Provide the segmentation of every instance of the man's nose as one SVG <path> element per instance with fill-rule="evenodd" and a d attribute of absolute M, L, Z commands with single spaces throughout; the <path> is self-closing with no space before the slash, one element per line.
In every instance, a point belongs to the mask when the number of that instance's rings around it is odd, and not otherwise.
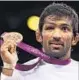
<path fill-rule="evenodd" d="M 53 33 L 53 39 L 57 41 L 59 41 L 61 38 L 61 31 L 59 29 L 55 29 Z"/>

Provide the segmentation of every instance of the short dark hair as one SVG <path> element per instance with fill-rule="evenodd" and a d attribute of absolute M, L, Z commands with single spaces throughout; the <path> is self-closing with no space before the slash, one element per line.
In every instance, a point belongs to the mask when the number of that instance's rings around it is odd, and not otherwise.
<path fill-rule="evenodd" d="M 39 28 L 41 32 L 42 31 L 42 27 L 44 23 L 44 19 L 48 16 L 51 15 L 55 15 L 59 17 L 67 16 L 72 19 L 72 23 L 73 31 L 74 33 L 78 33 L 78 15 L 75 10 L 66 4 L 62 3 L 51 3 L 53 4 L 49 4 L 43 11 L 40 16 L 39 24 Z"/>

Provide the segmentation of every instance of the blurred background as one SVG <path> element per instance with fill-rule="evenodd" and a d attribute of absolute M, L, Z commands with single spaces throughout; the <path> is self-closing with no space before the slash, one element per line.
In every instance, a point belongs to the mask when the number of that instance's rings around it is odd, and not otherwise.
<path fill-rule="evenodd" d="M 35 31 L 37 28 L 38 23 L 39 19 L 39 17 L 44 8 L 49 4 L 53 2 L 53 1 L 0 1 L 0 35 L 4 32 L 8 32 L 15 31 L 20 32 L 23 36 L 24 37 L 23 42 L 25 42 L 25 43 L 35 47 L 36 48 L 40 49 L 41 47 L 41 46 L 36 40 L 35 35 Z M 21 49 L 20 50 L 17 46 L 17 48 L 19 59 L 18 63 L 23 63 L 31 59 L 35 58 L 35 56 L 26 52 Z M 65 3 L 69 5 L 76 10 L 76 11 L 79 15 L 79 10 L 78 5 L 79 7 L 79 2 L 77 1 L 54 1 L 55 2 L 61 2 Z M 74 60 L 79 61 L 79 43 L 74 47 L 73 48 L 72 54 L 71 56 Z M 0 56 L 0 66 L 4 65 L 3 64 Z"/>

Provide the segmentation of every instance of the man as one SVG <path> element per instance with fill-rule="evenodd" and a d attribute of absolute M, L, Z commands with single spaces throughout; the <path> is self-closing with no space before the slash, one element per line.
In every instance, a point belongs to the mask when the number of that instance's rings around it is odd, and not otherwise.
<path fill-rule="evenodd" d="M 9 41 L 4 41 L 4 42 L 1 47 L 1 55 L 3 62 L 4 65 L 3 68 L 1 75 L 1 80 L 78 80 L 78 62 L 77 62 L 72 59 L 71 58 L 71 47 L 77 44 L 78 40 L 78 16 L 74 9 L 73 9 L 65 4 L 61 3 L 54 3 L 49 5 L 44 9 L 44 10 L 41 15 L 40 18 L 39 24 L 39 28 L 36 32 L 36 40 L 42 44 L 42 51 L 43 51 L 45 55 L 49 56 L 51 59 L 51 61 L 47 61 L 43 59 L 33 68 L 27 71 L 20 71 L 16 69 L 15 68 L 18 59 L 17 57 L 16 50 L 16 46 L 15 42 Z M 38 60 L 38 58 L 35 59 L 30 61 L 24 64 L 33 64 L 37 62 Z M 61 63 L 64 62 L 65 64 Z M 63 62 L 60 62 L 61 61 Z"/>

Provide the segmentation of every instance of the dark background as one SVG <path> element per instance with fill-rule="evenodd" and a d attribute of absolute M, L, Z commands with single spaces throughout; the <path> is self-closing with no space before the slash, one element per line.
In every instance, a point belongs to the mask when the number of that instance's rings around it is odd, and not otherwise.
<path fill-rule="evenodd" d="M 4 2 L 0 1 L 0 36 L 3 32 L 7 31 L 5 32 L 10 31 L 16 31 L 21 33 L 24 37 L 23 42 L 27 43 L 28 44 L 37 48 L 41 48 L 41 45 L 37 42 L 36 41 L 35 36 L 35 32 L 31 30 L 27 27 L 26 22 L 28 18 L 29 17 L 33 15 L 41 16 L 40 15 L 41 13 L 44 8 L 49 4 L 53 2 L 53 1 L 3 1 Z M 18 48 L 17 48 L 19 59 L 18 63 L 23 63 L 31 59 L 35 58 L 36 57 L 32 55 Z M 71 56 L 74 60 L 79 61 L 79 48 L 78 50 L 79 45 L 79 43 L 77 46 L 73 47 L 72 55 Z M 62 2 L 67 4 L 69 5 L 76 10 L 79 15 L 79 7 L 78 9 L 79 2 L 77 1 L 70 1 L 66 2 L 68 1 L 64 1 Z M 3 64 L 1 58 L 0 59 L 0 66 L 4 65 Z M 54 1 L 55 2 L 61 2 L 63 1 Z"/>

